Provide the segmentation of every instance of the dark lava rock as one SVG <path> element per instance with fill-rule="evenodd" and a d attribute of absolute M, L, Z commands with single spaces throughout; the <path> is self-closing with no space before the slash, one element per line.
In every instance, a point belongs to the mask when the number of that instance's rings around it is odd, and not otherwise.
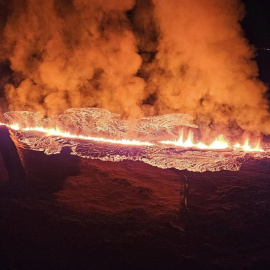
<path fill-rule="evenodd" d="M 244 163 L 240 171 L 236 172 L 227 171 L 199 173 L 169 169 L 163 170 L 138 161 L 106 162 L 98 160 L 84 159 L 70 155 L 67 148 L 59 154 L 48 156 L 43 153 L 24 149 L 19 151 L 22 163 L 27 173 L 28 180 L 23 189 L 13 193 L 11 188 L 1 187 L 0 194 L 0 269 L 125 269 L 130 270 L 145 269 L 201 269 L 268 269 L 270 264 L 270 230 L 270 168 L 268 160 L 259 161 L 251 159 Z M 14 145 L 1 145 L 6 167 L 5 171 L 10 171 L 9 167 L 21 165 L 9 165 L 9 159 L 5 156 L 15 155 Z M 186 207 L 183 216 L 183 208 L 186 203 Z M 8 151 L 9 147 L 14 150 Z"/>

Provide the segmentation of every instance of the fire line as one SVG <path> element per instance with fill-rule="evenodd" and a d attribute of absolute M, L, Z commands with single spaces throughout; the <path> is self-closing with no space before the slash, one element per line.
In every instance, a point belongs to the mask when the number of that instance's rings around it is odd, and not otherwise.
<path fill-rule="evenodd" d="M 208 145 L 202 142 L 194 143 L 194 137 L 192 131 L 189 131 L 188 135 L 186 139 L 184 139 L 184 134 L 181 132 L 178 140 L 159 141 L 158 144 L 167 145 L 172 146 L 190 149 L 194 148 L 204 150 L 222 150 L 227 149 L 234 150 L 238 150 L 246 152 L 265 152 L 260 146 L 259 141 L 254 148 L 251 146 L 249 141 L 247 138 L 244 144 L 236 143 L 232 146 L 224 137 L 223 135 L 220 135 L 215 138 L 212 143 Z M 47 136 L 57 136 L 65 138 L 71 138 L 91 141 L 105 143 L 125 145 L 136 146 L 153 146 L 158 145 L 152 142 L 126 139 L 111 139 L 100 137 L 87 136 L 81 135 L 72 134 L 69 132 L 59 130 L 61 129 L 38 127 L 40 126 L 23 128 L 17 123 L 9 124 L 0 123 L 0 124 L 9 128 L 16 131 L 28 132 L 28 131 L 44 133 Z"/>

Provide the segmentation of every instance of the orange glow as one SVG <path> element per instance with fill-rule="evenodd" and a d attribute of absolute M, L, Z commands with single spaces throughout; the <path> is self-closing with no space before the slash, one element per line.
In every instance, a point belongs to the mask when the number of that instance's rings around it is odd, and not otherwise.
<path fill-rule="evenodd" d="M 116 144 L 126 145 L 143 146 L 150 146 L 155 145 L 149 142 L 142 142 L 137 140 L 121 139 L 120 140 L 114 139 L 108 139 L 100 137 L 96 137 L 79 135 L 72 134 L 68 132 L 62 131 L 58 129 L 40 127 L 22 128 L 17 124 L 18 123 L 9 125 L 0 123 L 1 126 L 1 124 L 11 128 L 11 129 L 19 131 L 35 131 L 44 133 L 48 136 L 58 136 L 62 137 L 86 140 L 98 142 L 102 142 Z"/>
<path fill-rule="evenodd" d="M 260 147 L 260 143 L 258 141 L 254 148 L 251 146 L 248 139 L 246 139 L 244 144 L 242 145 L 241 145 L 238 143 L 237 142 L 234 146 L 234 148 L 244 150 L 242 151 L 249 152 L 264 152 L 264 150 Z"/>
<path fill-rule="evenodd" d="M 161 141 L 162 144 L 165 144 L 178 146 L 186 148 L 190 148 L 207 149 L 225 149 L 230 147 L 228 142 L 224 139 L 223 135 L 219 135 L 210 145 L 207 145 L 201 142 L 195 143 L 193 137 L 193 133 L 190 131 L 189 130 L 188 136 L 186 140 L 184 140 L 183 132 L 181 132 L 178 141 Z"/>
<path fill-rule="evenodd" d="M 224 150 L 226 149 L 231 150 L 235 150 L 247 152 L 265 152 L 260 146 L 259 141 L 254 147 L 250 145 L 249 139 L 246 139 L 244 144 L 237 143 L 232 146 L 224 137 L 223 135 L 220 135 L 215 138 L 212 143 L 208 145 L 202 142 L 195 142 L 193 132 L 189 131 L 185 140 L 184 136 L 184 132 L 181 130 L 178 141 L 172 140 L 162 141 L 158 142 L 165 145 L 171 145 L 184 148 L 189 148 L 207 150 Z M 70 138 L 86 140 L 97 142 L 101 142 L 115 144 L 139 146 L 152 146 L 157 145 L 154 143 L 135 140 L 123 139 L 108 139 L 101 137 L 96 137 L 80 135 L 71 134 L 70 132 L 62 131 L 59 129 L 39 127 L 32 127 L 22 128 L 18 123 L 14 123 L 9 125 L 0 122 L 0 125 L 4 125 L 14 130 L 21 131 L 35 131 L 44 133 L 48 136 L 57 136 L 66 138 Z"/>
<path fill-rule="evenodd" d="M 215 138 L 211 144 L 207 145 L 205 143 L 199 142 L 195 143 L 193 138 L 193 134 L 190 130 L 189 132 L 186 140 L 184 140 L 183 132 L 181 132 L 178 140 L 176 141 L 161 141 L 162 144 L 178 146 L 178 147 L 189 148 L 193 148 L 209 150 L 221 150 L 226 149 L 241 150 L 247 152 L 264 152 L 264 150 L 260 148 L 260 143 L 259 143 L 254 147 L 250 146 L 249 140 L 246 140 L 244 144 L 242 145 L 238 143 L 237 143 L 232 147 L 229 142 L 225 139 L 223 135 L 220 135 Z"/>

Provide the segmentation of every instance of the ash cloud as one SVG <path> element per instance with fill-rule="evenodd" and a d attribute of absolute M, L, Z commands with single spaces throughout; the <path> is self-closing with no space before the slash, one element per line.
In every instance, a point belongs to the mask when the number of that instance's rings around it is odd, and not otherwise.
<path fill-rule="evenodd" d="M 46 115 L 58 114 L 71 107 L 101 107 L 120 114 L 124 117 L 138 118 L 147 115 L 181 112 L 191 114 L 206 135 L 208 130 L 231 129 L 236 133 L 241 130 L 268 132 L 267 123 L 269 119 L 268 102 L 265 96 L 267 90 L 264 84 L 258 80 L 258 68 L 253 59 L 255 51 L 245 38 L 240 23 L 244 15 L 244 7 L 238 0 L 129 0 L 125 1 L 115 0 L 43 0 L 14 0 L 7 4 L 0 0 L 2 11 L 0 28 L 1 42 L 0 62 L 8 63 L 9 77 L 1 75 L 1 86 L 6 93 L 0 97 L 1 104 L 8 104 L 8 110 L 24 110 L 39 111 Z M 1 105 L 2 110 L 6 109 L 5 105 Z"/>

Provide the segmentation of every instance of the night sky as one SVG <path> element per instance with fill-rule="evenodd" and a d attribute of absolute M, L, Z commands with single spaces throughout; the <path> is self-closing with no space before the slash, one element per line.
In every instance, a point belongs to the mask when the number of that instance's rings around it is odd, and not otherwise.
<path fill-rule="evenodd" d="M 257 49 L 257 54 L 256 61 L 258 62 L 260 78 L 263 81 L 268 85 L 270 85 L 270 51 L 264 49 L 270 49 L 270 4 L 269 0 L 243 0 L 246 8 L 246 14 L 244 20 L 242 21 L 242 25 L 246 36 L 250 43 L 254 45 Z"/>

